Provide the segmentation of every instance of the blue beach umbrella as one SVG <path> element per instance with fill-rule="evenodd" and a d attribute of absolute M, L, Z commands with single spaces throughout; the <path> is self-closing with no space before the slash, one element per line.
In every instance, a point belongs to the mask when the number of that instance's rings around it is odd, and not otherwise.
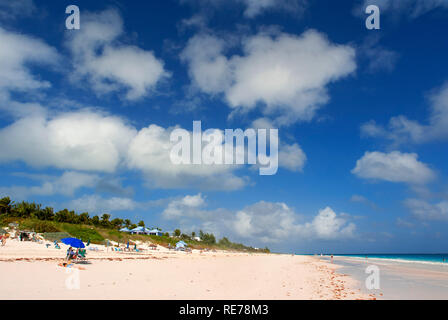
<path fill-rule="evenodd" d="M 69 245 L 76 248 L 83 248 L 85 247 L 84 243 L 80 240 L 76 238 L 64 238 L 60 240 L 64 243 L 64 244 Z"/>

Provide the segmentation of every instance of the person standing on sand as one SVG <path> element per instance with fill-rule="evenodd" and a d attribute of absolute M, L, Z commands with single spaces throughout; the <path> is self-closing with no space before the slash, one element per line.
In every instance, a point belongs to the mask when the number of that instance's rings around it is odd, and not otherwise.
<path fill-rule="evenodd" d="M 333 263 L 333 253 L 331 256 L 331 263 Z"/>

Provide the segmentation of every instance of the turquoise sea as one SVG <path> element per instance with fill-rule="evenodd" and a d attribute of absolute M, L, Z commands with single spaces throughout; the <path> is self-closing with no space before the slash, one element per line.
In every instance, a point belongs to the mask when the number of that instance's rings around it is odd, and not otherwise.
<path fill-rule="evenodd" d="M 395 261 L 408 262 L 415 262 L 435 264 L 440 264 L 444 263 L 448 264 L 448 253 L 441 254 L 334 254 L 335 257 L 339 256 L 344 257 L 365 258 L 378 259 L 382 259 Z M 324 255 L 328 257 L 328 254 Z"/>

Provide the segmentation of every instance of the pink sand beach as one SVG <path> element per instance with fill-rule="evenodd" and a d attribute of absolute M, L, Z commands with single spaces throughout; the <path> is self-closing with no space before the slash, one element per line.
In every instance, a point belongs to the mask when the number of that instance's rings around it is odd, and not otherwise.
<path fill-rule="evenodd" d="M 359 282 L 345 275 L 338 273 L 337 266 L 310 256 L 301 256 L 282 254 L 256 254 L 216 251 L 203 252 L 195 250 L 191 253 L 170 251 L 163 247 L 158 246 L 156 250 L 151 250 L 142 243 L 143 252 L 112 252 L 110 248 L 98 245 L 92 245 L 99 251 L 87 250 L 88 261 L 84 264 L 74 264 L 68 268 L 57 265 L 64 260 L 67 247 L 63 244 L 59 250 L 50 245 L 47 249 L 46 243 L 21 242 L 11 239 L 5 246 L 0 248 L 0 299 L 121 299 L 250 299 L 376 299 L 375 295 L 361 293 Z"/>

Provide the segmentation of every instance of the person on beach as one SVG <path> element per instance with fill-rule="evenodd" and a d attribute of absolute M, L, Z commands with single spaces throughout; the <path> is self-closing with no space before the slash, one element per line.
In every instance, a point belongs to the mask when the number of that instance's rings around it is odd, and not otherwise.
<path fill-rule="evenodd" d="M 69 264 L 65 262 L 61 263 L 59 263 L 58 266 L 68 268 L 76 268 L 80 270 L 85 270 L 85 268 L 71 264 Z"/>
<path fill-rule="evenodd" d="M 333 263 L 333 253 L 331 256 L 331 263 Z"/>
<path fill-rule="evenodd" d="M 76 256 L 75 252 L 74 252 L 72 247 L 68 247 L 70 248 L 67 251 L 67 260 L 70 260 L 75 258 Z"/>

